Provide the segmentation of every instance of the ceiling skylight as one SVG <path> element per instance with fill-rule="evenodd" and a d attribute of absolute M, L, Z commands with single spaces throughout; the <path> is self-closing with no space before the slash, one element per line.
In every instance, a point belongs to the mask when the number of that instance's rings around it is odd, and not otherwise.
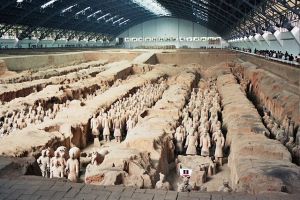
<path fill-rule="evenodd" d="M 122 24 L 127 24 L 128 21 L 129 23 L 130 19 L 128 19 L 124 21 L 120 23 L 119 22 L 119 26 L 124 25 Z"/>
<path fill-rule="evenodd" d="M 73 7 L 77 6 L 77 4 L 75 4 L 73 5 L 68 7 L 64 9 L 63 9 L 61 13 L 70 12 L 71 12 Z"/>
<path fill-rule="evenodd" d="M 91 7 L 87 7 L 85 8 L 82 10 L 81 10 L 74 15 L 79 15 L 80 14 L 85 15 L 85 12 L 91 9 Z"/>
<path fill-rule="evenodd" d="M 106 14 L 96 19 L 98 20 L 98 21 L 102 19 L 105 19 L 105 17 L 110 16 L 112 15 L 109 13 Z"/>
<path fill-rule="evenodd" d="M 42 9 L 44 9 L 50 6 L 54 6 L 52 5 L 57 1 L 59 0 L 51 0 L 41 6 Z"/>
<path fill-rule="evenodd" d="M 113 24 L 120 23 L 120 21 L 121 21 L 125 18 L 123 17 L 122 17 L 117 20 L 113 22 Z"/>
<path fill-rule="evenodd" d="M 86 17 L 89 19 L 91 17 L 95 17 L 97 14 L 102 12 L 103 11 L 99 10 L 93 13 Z"/>
<path fill-rule="evenodd" d="M 171 12 L 169 11 L 158 2 L 156 1 L 158 0 L 130 0 L 134 3 L 145 9 L 158 16 L 171 16 Z"/>
<path fill-rule="evenodd" d="M 112 17 L 105 21 L 107 23 L 114 20 L 114 19 L 118 18 L 118 15 L 116 15 Z"/>

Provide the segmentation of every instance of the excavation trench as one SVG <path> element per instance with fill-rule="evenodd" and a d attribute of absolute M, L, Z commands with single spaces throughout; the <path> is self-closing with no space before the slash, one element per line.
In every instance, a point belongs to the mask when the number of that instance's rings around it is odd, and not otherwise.
<path fill-rule="evenodd" d="M 229 152 L 229 148 L 223 148 L 223 153 L 222 164 L 220 164 L 215 156 L 216 145 L 214 141 L 214 138 L 217 131 L 216 124 L 212 124 L 211 121 L 215 115 L 220 123 L 220 130 L 225 140 L 226 140 L 226 130 L 222 129 L 222 112 L 220 103 L 219 101 L 220 110 L 215 113 L 211 111 L 208 112 L 208 120 L 211 124 L 206 128 L 207 132 L 212 139 L 211 146 L 209 153 L 209 157 L 201 155 L 200 138 L 204 135 L 205 131 L 201 128 L 205 123 L 202 122 L 202 114 L 194 123 L 194 119 L 198 118 L 195 114 L 195 111 L 200 114 L 204 111 L 200 108 L 204 108 L 203 102 L 209 100 L 211 107 L 213 103 L 213 99 L 209 99 L 210 92 L 215 92 L 218 94 L 217 88 L 214 86 L 216 82 L 213 77 L 207 77 L 207 80 L 201 79 L 193 90 L 194 95 L 191 95 L 183 110 L 186 114 L 182 114 L 179 121 L 179 126 L 177 126 L 173 141 L 175 146 L 175 152 L 176 168 L 172 169 L 172 174 L 168 177 L 174 189 L 177 190 L 178 185 L 182 182 L 179 170 L 180 168 L 193 170 L 190 179 L 190 183 L 194 186 L 196 190 L 205 191 L 218 191 L 218 189 L 222 184 L 224 179 L 228 180 L 230 171 L 227 165 L 227 159 Z M 175 136 L 183 128 L 185 135 L 190 134 L 195 130 L 198 138 L 197 141 L 198 145 L 196 149 L 197 155 L 187 155 L 188 149 L 190 149 L 186 146 L 188 138 L 187 137 L 181 142 L 177 143 L 176 138 L 181 135 Z M 196 129 L 191 127 L 189 123 L 189 119 L 193 120 L 193 125 L 196 125 Z M 205 96 L 203 99 L 196 97 L 201 94 Z M 208 94 L 204 95 L 205 91 L 208 91 Z"/>
<path fill-rule="evenodd" d="M 161 99 L 157 101 L 155 105 L 145 113 L 138 124 L 133 129 L 128 132 L 125 140 L 119 145 L 115 145 L 102 149 L 109 151 L 104 160 L 99 166 L 89 165 L 85 175 L 85 183 L 100 185 L 123 184 L 127 186 L 132 186 L 140 188 L 153 188 L 158 178 L 158 173 L 161 172 L 167 175 L 174 166 L 174 152 L 170 145 L 172 134 L 179 119 L 179 112 L 184 106 L 193 84 L 196 78 L 195 72 L 187 70 L 176 76 L 168 79 L 168 88 L 163 94 Z"/>
<path fill-rule="evenodd" d="M 79 64 L 74 66 L 74 65 L 61 68 L 56 68 L 44 69 L 46 70 L 41 69 L 38 71 L 33 73 L 24 71 L 19 75 L 17 75 L 13 77 L 4 78 L 0 80 L 0 84 L 9 84 L 14 83 L 12 84 L 36 80 L 41 79 L 48 79 L 55 76 L 61 76 L 66 75 L 70 73 L 76 72 L 90 68 L 92 68 L 102 66 L 108 64 L 108 61 L 102 60 L 98 60 L 100 61 L 95 61 L 84 63 Z"/>
<path fill-rule="evenodd" d="M 88 142 L 93 142 L 93 139 L 90 128 L 90 116 L 99 112 L 100 110 L 103 111 L 109 110 L 112 105 L 119 100 L 134 94 L 140 88 L 145 84 L 150 83 L 155 83 L 160 78 L 164 78 L 164 75 L 159 73 L 160 74 L 153 73 L 152 75 L 148 74 L 140 75 L 145 77 L 140 80 L 140 77 L 136 78 L 130 78 L 124 81 L 132 87 L 127 87 L 125 82 L 119 86 L 113 87 L 102 94 L 92 99 L 85 101 L 85 106 L 92 106 L 94 111 L 90 111 L 88 122 L 86 123 L 81 122 L 80 125 L 72 125 L 70 131 L 72 136 L 66 138 L 61 142 L 57 144 L 51 144 L 51 147 L 54 149 L 60 145 L 63 145 L 69 148 L 73 146 L 84 148 L 90 143 Z M 103 99 L 103 95 L 104 96 L 108 95 L 104 93 L 113 94 L 117 93 L 109 90 L 115 90 L 120 91 L 116 98 L 110 97 L 109 103 L 102 104 L 96 107 L 91 104 L 94 102 L 98 102 L 97 99 Z M 90 155 L 84 152 L 82 155 L 87 155 L 87 157 L 81 157 L 81 176 L 82 176 L 81 180 L 84 181 L 85 167 L 90 161 Z M 57 127 L 47 127 L 47 131 L 60 131 L 61 127 L 55 126 Z M 125 88 L 129 88 L 126 91 Z M 62 116 L 58 116 L 59 119 Z M 132 83 L 138 83 L 137 84 Z"/>
<path fill-rule="evenodd" d="M 152 96 L 150 100 L 148 98 L 148 102 L 141 98 L 144 93 L 147 92 L 147 95 L 151 96 L 151 92 L 152 91 L 147 91 L 148 86 L 155 87 L 162 85 L 165 80 L 162 77 L 162 80 L 158 80 L 157 82 L 152 82 L 152 84 L 147 84 L 141 87 L 134 88 L 127 93 L 129 94 L 124 95 L 123 98 L 118 100 L 112 104 L 109 108 L 105 109 L 99 113 L 96 114 L 96 117 L 103 119 L 103 115 L 99 116 L 101 114 L 115 113 L 115 110 L 116 104 L 126 104 L 128 107 L 128 103 L 132 101 L 132 100 L 136 98 L 139 100 L 136 102 L 141 103 L 142 101 L 143 107 L 138 111 L 133 113 L 132 111 L 133 107 L 129 109 L 130 111 L 130 115 L 129 113 L 125 114 L 128 108 L 122 107 L 123 108 L 118 110 L 118 113 L 123 113 L 123 115 L 114 116 L 114 118 L 120 118 L 121 125 L 120 129 L 122 133 L 122 139 L 126 138 L 127 134 L 126 122 L 128 121 L 129 117 L 130 116 L 133 122 L 133 127 L 130 129 L 134 128 L 140 119 L 145 117 L 146 115 L 147 117 L 148 110 L 152 108 L 155 104 L 155 103 L 161 99 L 163 92 L 167 89 L 167 85 L 163 86 L 162 87 L 156 97 Z M 113 117 L 109 117 L 109 120 L 112 124 L 110 128 L 110 132 L 113 133 L 114 131 L 113 127 L 114 121 Z M 100 132 L 102 132 L 104 127 L 103 126 L 100 128 Z M 103 136 L 98 139 L 103 140 Z"/>
<path fill-rule="evenodd" d="M 39 92 L 43 90 L 46 86 L 50 85 L 54 85 L 78 82 L 82 79 L 85 79 L 92 75 L 93 77 L 96 74 L 100 73 L 106 69 L 104 68 L 109 68 L 113 64 L 110 64 L 103 66 L 103 62 L 98 60 L 97 64 L 93 64 L 94 67 L 93 67 L 89 69 L 83 69 L 77 72 L 78 71 L 71 72 L 66 75 L 52 76 L 51 78 L 47 79 L 41 79 L 35 80 L 28 82 L 9 84 L 4 84 L 0 85 L 1 86 L 0 101 L 5 102 L 9 102 L 14 99 L 17 98 L 21 97 L 25 97 L 33 93 Z M 101 67 L 96 67 L 99 66 Z"/>
<path fill-rule="evenodd" d="M 277 141 L 268 139 L 264 134 L 268 132 L 261 120 L 260 116 L 253 104 L 247 99 L 246 94 L 237 82 L 235 77 L 231 74 L 228 74 L 218 77 L 218 87 L 221 95 L 224 109 L 222 113 L 224 125 L 227 130 L 227 138 L 226 142 L 229 147 L 230 145 L 230 152 L 228 164 L 231 172 L 230 176 L 233 188 L 239 192 L 246 192 L 255 194 L 268 191 L 285 192 L 293 193 L 299 179 L 300 171 L 298 167 L 291 162 L 292 161 L 291 156 L 287 149 Z"/>
<path fill-rule="evenodd" d="M 72 101 L 69 106 L 61 112 L 58 112 L 54 119 L 35 126 L 26 128 L 15 132 L 22 134 L 23 138 L 20 142 L 16 143 L 14 140 L 14 134 L 1 139 L 0 143 L 4 145 L 0 150 L 1 154 L 9 156 L 37 155 L 42 149 L 48 146 L 45 144 L 53 144 L 49 147 L 57 147 L 58 145 L 66 143 L 67 147 L 77 146 L 83 149 L 87 144 L 87 136 L 89 132 L 88 122 L 92 114 L 98 112 L 103 108 L 107 108 L 118 99 L 128 94 L 133 89 L 141 86 L 146 82 L 156 81 L 156 80 L 165 75 L 155 69 L 155 72 L 151 71 L 141 75 L 124 80 L 121 85 L 112 87 L 101 94 L 89 100 L 86 100 L 83 105 L 80 101 Z M 112 78 L 116 80 L 120 77 L 125 76 L 129 73 L 121 66 L 118 71 L 117 69 L 112 69 L 110 73 L 106 72 L 104 77 L 110 79 Z M 44 131 L 46 130 L 51 130 L 51 132 Z"/>
<path fill-rule="evenodd" d="M 279 88 L 282 91 L 279 93 L 275 90 L 278 90 L 278 81 L 270 83 L 269 87 L 274 89 L 270 90 L 266 87 L 262 85 L 262 81 L 259 77 L 265 77 L 265 79 L 269 79 L 274 80 L 280 77 L 273 76 L 268 72 L 263 71 L 265 70 L 258 70 L 253 64 L 252 66 L 247 63 L 243 63 L 236 66 L 233 66 L 232 70 L 237 80 L 241 85 L 246 94 L 248 99 L 253 103 L 261 117 L 261 119 L 265 126 L 269 131 L 267 135 L 269 138 L 277 140 L 281 142 L 290 151 L 294 163 L 300 166 L 300 158 L 298 145 L 297 132 L 299 128 L 299 122 L 297 118 L 298 113 L 290 111 L 292 104 L 293 110 L 297 110 L 299 107 L 298 103 L 300 99 L 296 91 L 292 87 L 284 88 Z M 270 117 L 272 124 L 265 120 L 265 112 Z M 286 119 L 291 120 L 284 125 Z M 275 122 L 278 126 L 278 128 L 274 127 Z M 285 100 L 288 96 L 288 101 Z M 289 115 L 289 118 L 284 117 Z M 281 101 L 284 99 L 284 102 Z"/>
<path fill-rule="evenodd" d="M 85 157 L 81 157 L 81 181 L 85 181 L 86 166 L 91 162 L 92 153 L 96 148 L 98 152 L 100 148 L 101 149 L 105 149 L 111 146 L 120 145 L 116 142 L 116 138 L 113 136 L 114 130 L 114 120 L 117 117 L 109 115 L 108 119 L 111 125 L 109 130 L 111 134 L 110 135 L 110 142 L 105 142 L 103 134 L 101 134 L 96 140 L 101 141 L 95 144 L 95 138 L 92 134 L 91 129 L 89 129 L 88 134 L 88 142 L 87 147 L 82 150 L 82 154 Z M 122 97 L 119 98 L 114 102 L 110 105 L 106 107 L 102 107 L 100 113 L 95 114 L 97 118 L 102 117 L 103 120 L 103 114 L 111 113 L 114 109 L 117 102 L 119 104 L 125 101 L 127 102 L 134 98 L 140 99 L 141 93 L 137 93 L 144 90 L 150 85 L 156 86 L 162 84 L 162 81 L 164 81 L 164 77 L 162 77 L 158 80 L 155 80 L 145 85 L 133 88 L 126 94 Z M 163 91 L 167 88 L 163 87 L 159 94 L 153 99 L 151 104 L 145 105 L 140 111 L 135 114 L 130 115 L 134 121 L 136 119 L 135 125 L 131 128 L 134 128 L 139 121 L 146 116 L 144 116 L 147 111 L 152 108 L 155 104 L 162 96 Z M 127 137 L 126 121 L 128 120 L 128 115 L 123 114 L 125 115 L 119 118 L 121 123 L 120 128 L 122 134 L 121 141 Z M 103 125 L 100 129 L 100 134 L 103 133 Z M 90 128 L 91 120 L 90 118 L 88 125 Z M 118 112 L 122 113 L 126 110 L 120 110 Z"/>
<path fill-rule="evenodd" d="M 12 112 L 22 105 L 33 105 L 40 101 L 42 102 L 47 100 L 52 97 L 59 98 L 64 98 L 67 94 L 68 98 L 78 98 L 82 92 L 87 93 L 84 91 L 93 91 L 100 87 L 104 85 L 112 85 L 115 79 L 121 79 L 126 77 L 132 74 L 131 64 L 127 63 L 123 63 L 122 76 L 116 72 L 116 76 L 105 77 L 111 73 L 112 73 L 110 68 L 121 63 L 111 64 L 106 66 L 98 72 L 98 74 L 95 78 L 90 77 L 87 79 L 77 82 L 69 84 L 62 85 L 50 85 L 44 88 L 42 92 L 32 94 L 26 97 L 22 98 L 18 98 L 9 102 L 2 106 L 0 110 L 3 115 L 7 112 Z"/>
<path fill-rule="evenodd" d="M 49 116 L 47 116 L 51 119 L 55 118 L 56 113 L 61 109 L 67 107 L 72 100 L 79 100 L 83 101 L 88 98 L 90 98 L 95 95 L 103 92 L 117 80 L 121 80 L 127 77 L 133 73 L 132 66 L 128 64 L 122 67 L 119 73 L 115 73 L 115 75 L 106 78 L 107 72 L 103 72 L 99 73 L 97 77 L 93 78 L 86 79 L 85 82 L 72 84 L 63 86 L 56 85 L 45 88 L 42 92 L 33 94 L 23 98 L 18 98 L 1 107 L 0 112 L 11 115 L 17 112 L 24 112 L 24 116 L 30 115 L 30 109 L 38 109 L 40 106 L 44 114 L 38 114 L 43 115 L 48 112 Z M 28 127 L 29 123 L 35 123 L 33 122 L 26 122 Z M 41 123 L 40 119 L 37 123 Z M 10 132 L 15 130 L 13 128 Z"/>

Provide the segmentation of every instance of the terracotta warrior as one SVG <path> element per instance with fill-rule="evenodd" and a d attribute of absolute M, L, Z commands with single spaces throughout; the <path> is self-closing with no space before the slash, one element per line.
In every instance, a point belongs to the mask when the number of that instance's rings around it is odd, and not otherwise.
<path fill-rule="evenodd" d="M 176 151 L 178 154 L 182 154 L 183 150 L 183 143 L 185 138 L 184 133 L 183 126 L 182 128 L 178 127 L 176 130 L 174 137 L 176 141 Z"/>
<path fill-rule="evenodd" d="M 289 137 L 287 143 L 285 145 L 288 149 L 291 153 L 292 151 L 292 150 L 296 145 L 296 143 L 294 141 L 294 137 Z"/>
<path fill-rule="evenodd" d="M 266 124 L 270 123 L 269 122 L 270 117 L 267 111 L 265 110 L 264 109 L 264 114 L 263 119 Z"/>
<path fill-rule="evenodd" d="M 109 124 L 109 120 L 107 116 L 107 114 L 105 114 L 103 120 L 103 127 L 104 127 L 103 131 L 103 135 L 104 139 L 106 142 L 110 141 L 110 135 Z"/>
<path fill-rule="evenodd" d="M 97 118 L 96 119 L 96 114 L 94 114 L 92 119 L 91 120 L 90 124 L 92 131 L 92 133 L 96 139 L 98 137 L 100 133 L 99 132 L 99 122 Z"/>
<path fill-rule="evenodd" d="M 271 130 L 271 133 L 273 137 L 275 137 L 277 132 L 279 129 L 279 125 L 275 122 Z"/>
<path fill-rule="evenodd" d="M 54 156 L 51 160 L 50 171 L 50 178 L 63 178 L 64 176 L 64 165 L 63 160 L 60 159 L 60 155 L 58 151 L 56 151 L 54 152 Z"/>
<path fill-rule="evenodd" d="M 219 131 L 218 130 L 217 135 L 216 135 L 214 140 L 216 145 L 215 154 L 215 158 L 218 163 L 220 163 L 220 165 L 223 165 L 223 149 L 225 142 L 225 140 L 221 132 Z"/>
<path fill-rule="evenodd" d="M 285 145 L 288 141 L 289 139 L 287 132 L 286 134 L 283 127 L 281 127 L 275 132 L 275 136 L 276 140 L 280 141 L 281 143 Z"/>
<path fill-rule="evenodd" d="M 170 190 L 170 186 L 169 182 L 165 181 L 165 175 L 161 173 L 159 173 L 160 179 L 156 184 L 155 188 L 158 189 L 166 190 Z"/>
<path fill-rule="evenodd" d="M 40 104 L 42 103 L 39 103 L 37 109 L 36 107 L 37 113 L 38 114 L 40 114 L 43 109 L 42 105 Z"/>
<path fill-rule="evenodd" d="M 194 189 L 193 188 L 191 184 L 189 184 L 189 179 L 188 177 L 184 177 L 183 182 L 182 184 L 178 185 L 178 192 L 190 192 Z"/>
<path fill-rule="evenodd" d="M 300 145 L 300 126 L 299 126 L 297 131 L 295 141 L 296 145 Z"/>
<path fill-rule="evenodd" d="M 289 128 L 290 120 L 286 114 L 283 120 L 282 125 L 283 127 L 285 132 L 288 133 Z"/>
<path fill-rule="evenodd" d="M 117 118 L 114 123 L 114 136 L 116 140 L 116 142 L 120 143 L 122 138 L 122 136 L 120 127 L 121 125 L 120 120 L 121 119 Z"/>
<path fill-rule="evenodd" d="M 60 146 L 56 149 L 57 153 L 58 151 L 60 155 L 60 158 L 68 159 L 68 155 L 67 148 L 64 146 Z"/>
<path fill-rule="evenodd" d="M 229 185 L 229 181 L 228 180 L 224 180 L 223 183 L 223 185 L 219 187 L 218 191 L 221 192 L 228 192 L 226 193 L 232 192 L 232 189 Z"/>
<path fill-rule="evenodd" d="M 202 147 L 201 150 L 201 156 L 209 156 L 209 149 L 211 146 L 210 138 L 207 132 L 205 132 L 200 138 L 200 147 Z"/>
<path fill-rule="evenodd" d="M 288 136 L 289 136 L 293 137 L 294 135 L 294 130 L 295 122 L 294 121 L 290 121 L 290 123 L 288 131 Z"/>
<path fill-rule="evenodd" d="M 48 177 L 50 166 L 50 159 L 47 155 L 47 150 L 42 150 L 42 155 L 37 159 L 37 163 L 39 164 L 41 171 L 43 177 Z"/>
<path fill-rule="evenodd" d="M 77 153 L 76 154 L 77 149 L 71 148 L 69 151 L 70 158 L 68 160 L 66 165 L 66 169 L 65 170 L 68 175 L 68 179 L 73 182 L 77 182 L 77 180 L 79 176 L 79 162 L 76 155 Z"/>
<path fill-rule="evenodd" d="M 104 156 L 103 156 L 96 151 L 93 151 L 91 160 L 91 164 L 94 165 L 99 165 L 103 162 L 104 158 Z"/>
<path fill-rule="evenodd" d="M 197 153 L 196 147 L 198 146 L 197 135 L 196 137 L 195 132 L 192 132 L 192 133 L 188 135 L 186 141 L 185 148 L 187 148 L 186 153 L 188 155 L 196 155 Z"/>
<path fill-rule="evenodd" d="M 129 130 L 133 129 L 134 125 L 135 125 L 134 121 L 131 116 L 130 114 L 129 118 L 126 123 L 126 127 L 127 131 L 131 131 Z"/>

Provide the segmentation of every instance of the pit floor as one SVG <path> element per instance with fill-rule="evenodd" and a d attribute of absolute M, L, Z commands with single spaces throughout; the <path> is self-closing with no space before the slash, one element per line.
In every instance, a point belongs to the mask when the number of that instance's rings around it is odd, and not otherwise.
<path fill-rule="evenodd" d="M 63 180 L 55 179 L 44 179 L 40 177 L 27 176 L 12 180 L 6 179 L 0 179 L 0 199 L 24 200 L 26 199 L 31 200 L 43 200 L 47 199 L 56 200 L 120 200 L 282 200 L 286 199 L 293 200 L 299 200 L 299 196 L 295 195 L 269 194 L 252 195 L 240 193 L 234 193 L 230 194 L 224 193 L 196 192 L 184 193 L 180 193 L 173 191 L 168 191 L 148 189 L 137 189 L 129 187 L 117 186 L 103 186 L 87 185 L 79 183 L 71 183 Z"/>

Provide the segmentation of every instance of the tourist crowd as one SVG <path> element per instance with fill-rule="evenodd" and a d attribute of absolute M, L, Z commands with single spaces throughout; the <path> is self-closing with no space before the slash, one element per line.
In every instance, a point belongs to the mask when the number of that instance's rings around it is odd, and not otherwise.
<path fill-rule="evenodd" d="M 271 50 L 260 50 L 254 49 L 254 51 L 253 53 L 259 55 L 263 56 L 267 58 L 271 58 L 278 59 L 286 61 L 295 62 L 300 63 L 300 54 L 299 52 L 298 56 L 294 56 L 293 54 L 289 54 L 286 50 L 286 52 Z M 250 53 L 252 53 L 252 51 L 252 49 L 244 48 L 241 49 L 236 47 L 233 47 L 233 49 L 242 51 Z"/>

